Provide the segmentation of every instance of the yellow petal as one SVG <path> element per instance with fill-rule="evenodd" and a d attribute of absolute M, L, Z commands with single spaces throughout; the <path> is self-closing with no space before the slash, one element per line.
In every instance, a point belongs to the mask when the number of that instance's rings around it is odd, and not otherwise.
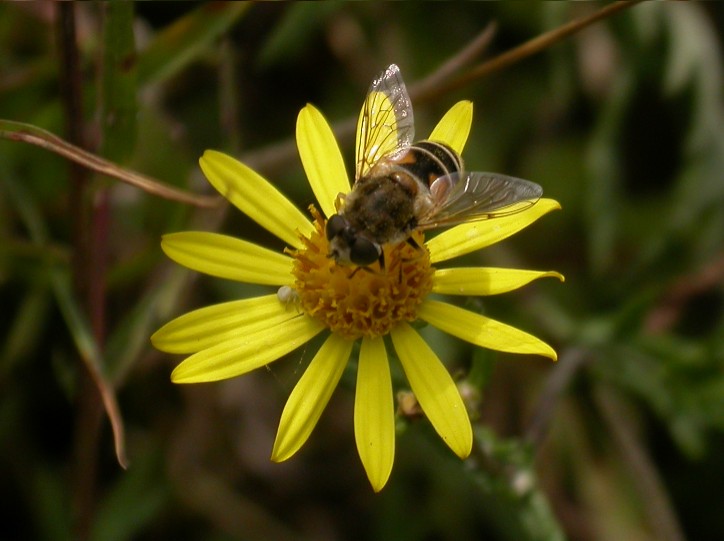
<path fill-rule="evenodd" d="M 499 268 L 471 267 L 467 268 L 457 268 L 439 269 L 434 272 L 433 279 L 433 292 L 456 295 L 496 295 L 518 289 L 536 279 L 546 277 L 555 277 L 564 282 L 564 276 L 554 271 L 539 271 Z"/>
<path fill-rule="evenodd" d="M 369 480 L 375 492 L 379 492 L 385 485 L 391 473 L 395 451 L 395 435 L 393 393 L 390 372 L 383 338 L 366 339 L 362 341 L 358 367 L 354 415 L 355 437 L 358 451 Z"/>
<path fill-rule="evenodd" d="M 534 205 L 524 211 L 492 219 L 462 224 L 444 232 L 429 240 L 426 245 L 429 250 L 432 263 L 443 261 L 475 251 L 500 241 L 521 230 L 552 210 L 560 209 L 560 205 L 557 201 L 550 199 L 541 199 Z"/>
<path fill-rule="evenodd" d="M 308 235 L 314 230 L 311 222 L 280 192 L 259 174 L 232 157 L 217 151 L 207 150 L 199 161 L 202 170 L 208 180 L 218 192 L 249 217 L 270 232 L 291 246 L 299 249 L 303 247 L 298 234 Z"/>
<path fill-rule="evenodd" d="M 240 335 L 245 335 L 274 327 L 298 316 L 298 312 L 285 306 L 275 294 L 261 297 L 239 300 L 205 307 L 185 314 L 169 322 L 151 336 L 151 341 L 157 349 L 170 353 L 195 353 Z"/>
<path fill-rule="evenodd" d="M 273 328 L 259 330 L 252 333 L 240 335 L 194 354 L 183 361 L 172 371 L 171 380 L 176 383 L 194 383 L 214 381 L 234 377 L 273 362 L 308 341 L 324 328 L 320 323 L 307 316 L 299 316 Z"/>
<path fill-rule="evenodd" d="M 250 283 L 281 286 L 290 282 L 293 261 L 290 257 L 243 240 L 216 233 L 204 232 L 181 232 L 163 235 L 161 246 L 168 257 L 187 268 L 213 276 Z"/>
<path fill-rule="evenodd" d="M 325 342 L 300 379 L 290 396 L 283 411 L 272 453 L 272 461 L 279 462 L 286 460 L 299 450 L 306 441 L 314 428 L 337 385 L 347 363 L 354 342 L 332 333 Z"/>
<path fill-rule="evenodd" d="M 429 138 L 430 140 L 445 143 L 459 154 L 462 154 L 466 142 L 472 125 L 473 105 L 471 101 L 460 101 L 451 108 L 443 117 L 432 132 Z"/>
<path fill-rule="evenodd" d="M 341 152 L 330 126 L 320 112 L 308 103 L 300 112 L 297 120 L 296 137 L 298 149 L 303 166 L 313 191 L 324 214 L 328 217 L 336 213 L 334 203 L 339 193 L 346 193 L 350 191 L 350 186 Z"/>
<path fill-rule="evenodd" d="M 475 345 L 499 351 L 524 354 L 537 354 L 557 360 L 556 352 L 547 344 L 535 337 L 516 328 L 486 317 L 449 304 L 428 299 L 421 304 L 418 310 L 418 317 L 443 331 Z"/>
<path fill-rule="evenodd" d="M 452 378 L 437 356 L 417 332 L 404 322 L 391 332 L 392 341 L 412 390 L 426 415 L 437 432 L 451 449 L 461 458 L 467 457 L 472 449 L 472 429 L 466 409 L 456 385 Z"/>

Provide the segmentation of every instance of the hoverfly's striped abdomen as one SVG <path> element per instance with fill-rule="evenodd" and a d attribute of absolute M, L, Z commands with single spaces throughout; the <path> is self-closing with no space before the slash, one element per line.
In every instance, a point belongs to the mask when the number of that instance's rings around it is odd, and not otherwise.
<path fill-rule="evenodd" d="M 408 173 L 428 187 L 437 179 L 443 176 L 462 171 L 463 166 L 461 157 L 447 145 L 436 142 L 423 140 L 411 145 L 407 153 L 394 163 L 405 169 Z"/>

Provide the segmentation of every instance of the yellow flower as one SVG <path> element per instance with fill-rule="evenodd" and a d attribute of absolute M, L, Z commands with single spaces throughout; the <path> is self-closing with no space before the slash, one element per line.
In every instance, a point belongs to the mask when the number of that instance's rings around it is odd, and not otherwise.
<path fill-rule="evenodd" d="M 298 451 L 312 432 L 344 370 L 356 340 L 360 340 L 354 413 L 355 437 L 359 455 L 374 491 L 382 490 L 390 475 L 395 451 L 394 399 L 384 335 L 389 335 L 409 384 L 430 423 L 455 454 L 464 459 L 472 450 L 471 424 L 456 384 L 435 353 L 408 323 L 419 319 L 473 344 L 503 352 L 537 354 L 556 360 L 555 350 L 534 336 L 484 316 L 429 297 L 431 293 L 454 295 L 492 295 L 511 291 L 543 276 L 563 278 L 559 273 L 497 268 L 435 268 L 431 265 L 486 247 L 517 232 L 560 205 L 555 200 L 543 199 L 526 210 L 489 221 L 480 221 L 456 226 L 427 241 L 421 251 L 407 243 L 385 247 L 385 269 L 359 270 L 336 264 L 329 254 L 324 228 L 325 220 L 313 207 L 311 221 L 263 177 L 228 155 L 207 150 L 199 162 L 210 183 L 231 203 L 291 248 L 282 254 L 233 237 L 209 232 L 181 232 L 163 236 L 162 249 L 172 260 L 191 269 L 218 277 L 279 288 L 278 293 L 215 305 L 190 312 L 166 324 L 151 337 L 155 347 L 169 353 L 192 354 L 177 366 L 171 377 L 175 383 L 207 382 L 238 376 L 279 359 L 324 331 L 330 333 L 291 393 L 283 412 L 272 452 L 272 461 L 284 461 Z M 328 123 L 317 109 L 309 104 L 299 113 L 296 136 L 302 163 L 323 214 L 328 217 L 336 212 L 335 198 L 351 190 L 343 159 Z M 444 142 L 461 154 L 472 122 L 472 103 L 465 101 L 454 105 L 433 131 L 429 139 Z M 422 234 L 417 234 L 418 245 L 423 245 Z"/>

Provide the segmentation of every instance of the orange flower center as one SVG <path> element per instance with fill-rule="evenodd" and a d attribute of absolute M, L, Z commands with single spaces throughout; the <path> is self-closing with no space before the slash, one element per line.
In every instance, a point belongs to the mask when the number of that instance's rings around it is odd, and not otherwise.
<path fill-rule="evenodd" d="M 312 317 L 320 321 L 332 331 L 350 339 L 387 335 L 400 321 L 415 321 L 418 307 L 432 288 L 433 269 L 430 264 L 429 253 L 426 248 L 417 249 L 405 242 L 383 248 L 385 268 L 381 270 L 378 262 L 364 268 L 340 265 L 329 255 L 329 245 L 325 233 L 325 220 L 314 207 L 309 207 L 314 219 L 315 230 L 309 238 L 300 237 L 306 248 L 289 252 L 295 260 L 292 272 L 296 279 L 294 287 L 302 310 Z M 418 245 L 423 246 L 423 234 L 415 233 L 414 238 Z"/>

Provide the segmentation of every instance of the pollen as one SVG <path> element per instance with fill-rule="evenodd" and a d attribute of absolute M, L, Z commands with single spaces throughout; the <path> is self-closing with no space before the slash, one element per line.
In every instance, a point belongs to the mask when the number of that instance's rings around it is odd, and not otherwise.
<path fill-rule="evenodd" d="M 321 322 L 333 332 L 350 339 L 365 337 L 373 338 L 387 334 L 401 322 L 417 320 L 417 309 L 432 288 L 433 269 L 430 263 L 429 253 L 425 247 L 418 248 L 404 242 L 391 246 L 384 246 L 384 268 L 380 268 L 379 262 L 363 268 L 338 264 L 329 254 L 329 244 L 325 234 L 325 220 L 314 207 L 309 207 L 314 219 L 315 229 L 309 237 L 301 236 L 305 248 L 288 251 L 295 261 L 292 272 L 295 278 L 294 288 L 299 298 L 299 306 L 305 313 Z M 423 234 L 414 232 L 413 237 L 418 246 L 423 246 Z"/>

